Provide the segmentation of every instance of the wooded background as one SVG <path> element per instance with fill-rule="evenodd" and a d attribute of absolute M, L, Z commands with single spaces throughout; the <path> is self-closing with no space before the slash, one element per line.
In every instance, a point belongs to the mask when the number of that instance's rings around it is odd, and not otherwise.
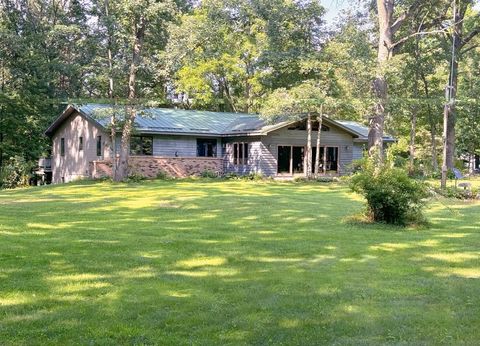
<path fill-rule="evenodd" d="M 308 85 L 318 89 L 318 94 L 306 93 L 324 106 L 324 113 L 333 118 L 354 120 L 370 125 L 371 148 L 378 147 L 380 134 L 385 131 L 399 139 L 400 151 L 407 161 L 410 156 L 410 170 L 435 175 L 442 163 L 442 137 L 444 116 L 446 120 L 446 163 L 452 167 L 459 155 L 480 153 L 480 118 L 478 96 L 480 92 L 480 20 L 477 1 L 471 0 L 398 0 L 360 1 L 354 10 L 344 11 L 335 23 L 327 25 L 324 20 L 325 9 L 316 0 L 206 0 L 202 1 L 172 0 L 0 0 L 0 167 L 12 157 L 19 157 L 28 162 L 49 154 L 49 141 L 43 134 L 48 125 L 69 103 L 100 102 L 133 103 L 143 105 L 224 111 L 267 113 L 279 97 L 298 94 L 288 92 Z M 447 85 L 453 85 L 450 102 L 446 105 L 445 90 Z M 452 42 L 455 47 L 452 60 Z"/>

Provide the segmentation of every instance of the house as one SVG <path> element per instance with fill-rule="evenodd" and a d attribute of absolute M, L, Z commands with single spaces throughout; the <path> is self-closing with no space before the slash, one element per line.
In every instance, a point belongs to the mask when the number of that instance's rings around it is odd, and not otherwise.
<path fill-rule="evenodd" d="M 161 172 L 172 176 L 181 177 L 211 171 L 220 174 L 230 173 L 245 174 L 254 172 L 269 176 L 291 176 L 303 173 L 305 168 L 304 155 L 306 148 L 306 121 L 281 121 L 274 124 L 267 123 L 257 115 L 249 114 L 154 108 L 145 108 L 137 112 L 134 134 L 131 139 L 129 164 L 131 172 L 154 178 Z M 114 152 L 108 128 L 113 106 L 98 104 L 81 105 L 70 105 L 51 125 L 45 133 L 53 140 L 52 161 L 52 183 L 66 182 L 85 177 L 96 178 L 110 174 Z M 322 172 L 327 175 L 340 175 L 348 173 L 353 160 L 361 158 L 367 142 L 368 128 L 354 122 L 334 120 L 326 117 L 322 125 L 320 153 Z M 317 150 L 315 146 L 318 123 L 313 123 L 313 158 Z M 117 133 L 115 152 L 118 158 L 120 137 Z M 393 137 L 385 136 L 385 142 L 394 142 Z M 125 112 L 123 107 L 116 107 L 115 112 Z"/>

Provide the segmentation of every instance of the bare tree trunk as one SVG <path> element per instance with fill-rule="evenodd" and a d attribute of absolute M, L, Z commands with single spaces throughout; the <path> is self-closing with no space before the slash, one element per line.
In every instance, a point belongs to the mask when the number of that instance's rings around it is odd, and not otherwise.
<path fill-rule="evenodd" d="M 432 120 L 430 126 L 431 151 L 432 167 L 432 168 L 434 172 L 438 172 L 438 164 L 437 153 L 436 134 L 436 127 Z"/>
<path fill-rule="evenodd" d="M 411 113 L 411 119 L 410 117 L 411 123 L 410 135 L 409 152 L 409 170 L 410 174 L 414 174 L 415 154 L 415 141 L 416 135 L 417 113 L 417 107 L 415 104 L 414 106 Z"/>
<path fill-rule="evenodd" d="M 129 104 L 126 108 L 126 120 L 122 132 L 120 156 L 117 173 L 116 181 L 124 180 L 128 175 L 128 165 L 130 145 L 130 140 L 136 115 L 136 106 L 135 102 L 136 94 L 136 74 L 140 62 L 146 27 L 146 20 L 143 14 L 139 19 L 139 23 L 134 23 L 135 29 L 135 35 L 132 60 L 130 66 L 128 89 L 129 90 L 128 95 Z"/>
<path fill-rule="evenodd" d="M 118 168 L 116 144 L 116 103 L 114 100 L 114 90 L 113 67 L 113 59 L 112 55 L 113 39 L 113 35 L 109 13 L 109 0 L 105 0 L 105 8 L 104 8 L 106 20 L 107 32 L 108 37 L 107 40 L 107 55 L 109 74 L 109 82 L 108 97 L 111 103 L 114 107 L 111 115 L 111 119 L 110 123 L 111 127 L 110 133 L 112 150 L 112 179 L 116 181 L 118 180 L 117 173 Z"/>
<path fill-rule="evenodd" d="M 318 125 L 317 137 L 316 146 L 315 168 L 315 177 L 318 177 L 320 173 L 320 155 L 321 135 L 323 119 L 323 105 L 321 105 L 320 112 L 317 117 Z"/>
<path fill-rule="evenodd" d="M 443 122 L 444 129 L 443 132 L 443 146 L 441 187 L 446 189 L 446 184 L 448 171 L 454 168 L 455 135 L 456 113 L 456 107 L 455 103 L 458 81 L 458 61 L 455 55 L 453 55 L 450 63 L 449 86 L 447 91 L 448 99 L 444 107 Z M 458 54 L 459 54 L 463 43 L 463 19 L 466 11 L 466 7 L 455 7 L 454 20 L 453 44 L 454 54 Z"/>
<path fill-rule="evenodd" d="M 312 127 L 311 114 L 309 111 L 307 118 L 307 142 L 306 163 L 306 170 L 305 175 L 307 178 L 311 178 L 312 172 Z"/>
<path fill-rule="evenodd" d="M 391 26 L 394 8 L 394 2 L 390 0 L 377 0 L 379 32 L 379 39 L 377 59 L 377 73 L 373 85 L 373 89 L 374 95 L 377 100 L 374 109 L 374 114 L 370 119 L 370 123 L 368 137 L 369 155 L 381 161 L 383 157 L 383 136 L 384 130 L 385 108 L 387 100 L 387 83 L 384 71 L 388 62 L 392 56 L 393 35 Z"/>

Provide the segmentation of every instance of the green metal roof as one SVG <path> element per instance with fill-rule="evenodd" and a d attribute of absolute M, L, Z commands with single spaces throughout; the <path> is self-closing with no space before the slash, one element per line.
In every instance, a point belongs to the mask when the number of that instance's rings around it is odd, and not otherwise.
<path fill-rule="evenodd" d="M 135 123 L 138 132 L 144 132 L 160 133 L 205 134 L 220 135 L 246 133 L 260 131 L 266 124 L 258 115 L 241 113 L 218 112 L 160 108 L 145 108 L 138 111 L 136 116 Z M 124 106 L 114 108 L 110 105 L 92 104 L 75 106 L 83 114 L 95 120 L 103 126 L 107 126 L 114 111 L 118 114 L 126 113 Z"/>
<path fill-rule="evenodd" d="M 259 135 L 264 135 L 270 132 L 288 125 L 296 121 L 283 119 L 273 124 L 269 124 L 257 114 L 205 111 L 161 108 L 143 108 L 137 111 L 135 122 L 137 132 L 147 134 L 174 134 L 181 135 L 214 136 Z M 50 136 L 54 133 L 58 126 L 76 110 L 92 121 L 103 127 L 107 127 L 114 111 L 121 119 L 125 114 L 125 106 L 114 106 L 106 104 L 84 104 L 82 105 L 70 105 L 51 125 L 45 133 Z M 336 120 L 325 117 L 325 122 L 335 125 L 361 141 L 366 141 L 368 137 L 368 128 L 356 122 Z M 383 140 L 394 141 L 395 139 L 386 135 Z"/>

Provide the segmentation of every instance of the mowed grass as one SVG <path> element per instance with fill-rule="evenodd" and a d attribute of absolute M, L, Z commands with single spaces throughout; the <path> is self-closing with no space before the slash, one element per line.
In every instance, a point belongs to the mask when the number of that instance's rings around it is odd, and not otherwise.
<path fill-rule="evenodd" d="M 351 224 L 344 220 L 362 209 L 362 200 L 343 186 L 336 185 L 199 180 L 195 181 L 149 181 L 138 184 L 83 183 L 0 192 L 0 345 L 62 344 L 132 345 L 136 344 L 191 345 L 302 345 L 325 344 L 351 345 L 400 344 L 478 344 L 480 335 L 480 204 L 448 201 L 431 203 L 427 214 L 432 226 L 421 229 L 404 229 L 387 226 Z"/>

